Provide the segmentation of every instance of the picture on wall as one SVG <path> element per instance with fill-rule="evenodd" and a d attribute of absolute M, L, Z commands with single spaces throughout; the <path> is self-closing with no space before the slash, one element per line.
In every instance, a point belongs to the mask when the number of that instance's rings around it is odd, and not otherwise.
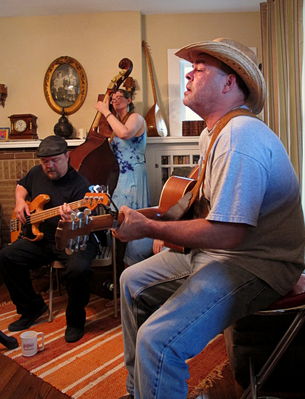
<path fill-rule="evenodd" d="M 53 61 L 48 68 L 44 78 L 44 92 L 47 102 L 54 111 L 60 114 L 64 113 L 69 115 L 77 111 L 82 105 L 85 99 L 87 92 L 87 79 L 85 71 L 79 62 L 73 58 L 68 56 L 62 56 Z"/>
<path fill-rule="evenodd" d="M 0 141 L 7 141 L 9 136 L 10 128 L 6 127 L 0 127 Z"/>

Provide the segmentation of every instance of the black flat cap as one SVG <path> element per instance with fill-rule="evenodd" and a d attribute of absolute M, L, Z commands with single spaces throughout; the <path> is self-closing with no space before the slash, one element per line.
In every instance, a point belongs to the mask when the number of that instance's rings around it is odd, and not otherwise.
<path fill-rule="evenodd" d="M 54 135 L 53 136 L 49 136 L 42 140 L 38 148 L 37 155 L 37 157 L 49 157 L 59 155 L 63 153 L 67 152 L 67 143 L 62 137 Z"/>

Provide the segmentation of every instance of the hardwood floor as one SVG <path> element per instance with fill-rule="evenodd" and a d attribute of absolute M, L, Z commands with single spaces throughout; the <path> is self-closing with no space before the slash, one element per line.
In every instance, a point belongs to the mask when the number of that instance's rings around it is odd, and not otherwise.
<path fill-rule="evenodd" d="M 0 385 L 0 399 L 66 399 L 70 397 L 57 390 L 49 384 L 38 377 L 30 373 L 25 369 L 13 360 L 2 354 L 1 351 L 6 349 L 0 343 L 0 368 L 1 372 Z M 4 284 L 0 284 L 0 304 L 10 300 L 9 294 Z"/>
<path fill-rule="evenodd" d="M 1 372 L 0 385 L 0 399 L 68 399 L 70 397 L 57 390 L 48 383 L 36 376 L 30 373 L 13 360 L 5 356 L 1 353 L 4 349 L 0 343 L 0 368 Z M 207 399 L 240 399 L 243 390 L 235 381 L 229 368 L 221 379 L 217 380 L 205 394 L 200 397 L 200 392 L 198 392 L 198 398 Z M 305 399 L 305 394 L 303 393 L 263 392 L 259 395 L 283 399 Z M 8 292 L 4 284 L 0 284 L 0 304 L 10 300 Z M 41 289 L 42 286 L 48 287 L 48 276 L 42 279 L 39 284 Z M 115 399 L 117 398 L 108 398 Z"/>
<path fill-rule="evenodd" d="M 0 399 L 69 399 L 70 397 L 54 388 L 49 384 L 38 377 L 30 373 L 13 360 L 0 353 L 0 368 L 1 372 L 0 385 Z"/>

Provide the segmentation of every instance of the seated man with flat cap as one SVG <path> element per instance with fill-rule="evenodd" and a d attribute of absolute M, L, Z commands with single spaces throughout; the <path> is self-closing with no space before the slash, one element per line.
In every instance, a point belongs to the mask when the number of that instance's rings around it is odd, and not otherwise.
<path fill-rule="evenodd" d="M 65 266 L 63 274 L 68 296 L 68 302 L 66 310 L 66 322 L 65 341 L 74 342 L 83 337 L 86 318 L 85 308 L 89 300 L 89 289 L 90 267 L 92 259 L 96 256 L 98 247 L 95 237 L 90 237 L 86 249 L 68 256 L 64 251 L 57 250 L 55 246 L 55 232 L 59 220 L 59 216 L 45 220 L 39 224 L 39 230 L 44 234 L 41 240 L 33 241 L 23 238 L 19 238 L 10 245 L 0 251 L 0 272 L 9 291 L 12 300 L 21 317 L 8 326 L 8 331 L 19 331 L 27 329 L 32 326 L 39 317 L 48 309 L 41 295 L 36 293 L 32 285 L 29 272 L 55 260 L 61 261 Z M 69 165 L 69 158 L 66 141 L 61 136 L 48 136 L 40 143 L 37 154 L 40 159 L 40 165 L 35 166 L 22 178 L 18 182 L 16 188 L 16 202 L 15 209 L 16 217 L 23 225 L 26 221 L 26 217 L 30 215 L 28 201 L 31 201 L 40 194 L 47 194 L 51 198 L 45 205 L 44 209 L 53 208 L 64 204 L 82 199 L 87 191 L 90 183 Z"/>

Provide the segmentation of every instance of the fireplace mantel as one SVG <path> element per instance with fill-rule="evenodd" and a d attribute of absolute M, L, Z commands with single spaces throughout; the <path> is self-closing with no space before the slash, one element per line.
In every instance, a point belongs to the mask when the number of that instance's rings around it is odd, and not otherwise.
<path fill-rule="evenodd" d="M 0 142 L 0 149 L 24 149 L 37 148 L 42 140 L 10 140 L 6 141 Z M 86 140 L 78 139 L 73 139 L 69 140 L 66 140 L 69 147 L 70 146 L 77 146 L 83 143 Z"/>
<path fill-rule="evenodd" d="M 179 144 L 198 143 L 198 136 L 170 136 L 166 137 L 147 137 L 147 144 Z M 0 149 L 18 149 L 33 148 L 37 148 L 42 140 L 9 140 L 7 141 L 0 142 Z M 66 140 L 69 147 L 74 147 L 84 143 L 85 139 L 69 139 Z"/>

